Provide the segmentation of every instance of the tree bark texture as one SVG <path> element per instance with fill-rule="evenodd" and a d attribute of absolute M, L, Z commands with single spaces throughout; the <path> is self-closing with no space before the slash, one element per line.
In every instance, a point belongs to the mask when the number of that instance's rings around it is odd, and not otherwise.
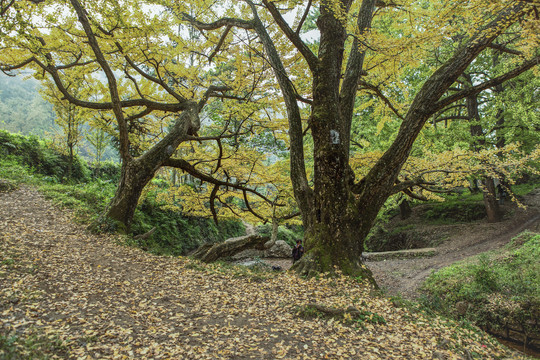
<path fill-rule="evenodd" d="M 496 191 L 494 183 L 494 179 L 491 177 L 486 177 L 483 181 L 483 198 L 484 204 L 486 211 L 488 222 L 498 222 L 502 220 L 502 215 L 496 196 Z"/>

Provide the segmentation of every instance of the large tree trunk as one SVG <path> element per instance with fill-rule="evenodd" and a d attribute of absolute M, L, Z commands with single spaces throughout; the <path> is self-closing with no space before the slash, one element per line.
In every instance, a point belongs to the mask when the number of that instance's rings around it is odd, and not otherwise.
<path fill-rule="evenodd" d="M 320 61 L 318 71 L 314 74 L 313 85 L 313 102 L 310 123 L 314 146 L 314 172 L 313 205 L 308 208 L 301 208 L 303 218 L 309 218 L 305 231 L 305 243 L 306 255 L 294 266 L 299 272 L 309 275 L 318 272 L 333 272 L 337 268 L 350 275 L 371 277 L 370 272 L 360 262 L 364 241 L 374 218 L 362 210 L 351 189 L 354 182 L 354 175 L 349 166 L 349 132 L 352 115 L 343 105 L 349 105 L 350 99 L 341 100 L 339 91 L 344 48 L 346 33 L 342 23 L 327 9 L 322 6 L 317 25 L 321 31 L 321 47 L 319 53 Z M 373 5 L 369 0 L 369 5 L 373 11 Z"/>
<path fill-rule="evenodd" d="M 123 232 L 129 232 L 134 214 L 136 208 L 143 189 L 153 177 L 155 173 L 154 167 L 149 164 L 144 165 L 139 161 L 135 160 L 122 164 L 121 176 L 119 184 L 114 197 L 111 201 L 106 212 L 106 216 L 121 223 L 124 227 Z"/>

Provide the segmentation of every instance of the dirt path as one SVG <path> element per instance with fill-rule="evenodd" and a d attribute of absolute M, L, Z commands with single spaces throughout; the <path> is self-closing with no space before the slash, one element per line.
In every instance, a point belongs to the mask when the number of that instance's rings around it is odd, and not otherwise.
<path fill-rule="evenodd" d="M 245 269 L 206 265 L 184 258 L 161 257 L 118 244 L 118 238 L 88 234 L 82 226 L 75 223 L 68 211 L 58 209 L 33 189 L 23 187 L 18 190 L 0 194 L 0 359 L 27 359 L 42 358 L 45 353 L 52 359 L 300 359 L 355 359 L 360 354 L 367 359 L 426 359 L 435 356 L 450 357 L 458 352 L 463 359 L 470 353 L 485 355 L 499 353 L 504 357 L 517 358 L 486 335 L 461 332 L 441 321 L 430 322 L 428 326 L 415 326 L 429 322 L 421 316 L 393 306 L 387 299 L 371 296 L 369 289 L 348 278 L 303 280 L 289 273 L 275 273 L 247 275 Z M 346 325 L 342 322 L 299 316 L 299 308 L 312 303 L 341 309 L 361 302 L 363 311 L 384 317 L 385 323 L 365 321 L 361 326 Z"/>
<path fill-rule="evenodd" d="M 378 284 L 390 295 L 400 294 L 407 298 L 414 298 L 418 296 L 418 288 L 430 273 L 453 263 L 486 251 L 494 250 L 505 245 L 514 237 L 525 230 L 540 231 L 540 189 L 538 189 L 524 199 L 528 209 L 521 209 L 514 207 L 509 204 L 505 205 L 505 210 L 513 212 L 512 216 L 499 223 L 492 224 L 482 221 L 470 224 L 446 225 L 433 227 L 433 237 L 448 237 L 437 247 L 438 253 L 432 257 L 407 259 L 389 259 L 381 261 L 369 261 L 365 264 L 371 269 Z"/>

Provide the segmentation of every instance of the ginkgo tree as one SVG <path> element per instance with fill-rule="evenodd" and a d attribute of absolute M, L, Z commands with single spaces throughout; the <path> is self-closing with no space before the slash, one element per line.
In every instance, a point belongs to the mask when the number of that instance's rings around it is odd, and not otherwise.
<path fill-rule="evenodd" d="M 221 154 L 217 154 L 218 159 L 208 159 L 202 162 L 216 169 L 205 174 L 183 159 L 170 160 L 181 144 L 188 141 L 199 142 L 233 138 L 246 132 L 254 133 L 256 127 L 267 127 L 268 120 L 259 121 L 260 109 L 266 106 L 263 100 L 265 96 L 264 71 L 261 59 L 234 55 L 250 38 L 239 34 L 231 37 L 238 45 L 229 46 L 229 50 L 219 56 L 225 60 L 225 66 L 216 61 L 214 66 L 208 64 L 208 57 L 198 55 L 199 40 L 182 30 L 167 9 L 146 7 L 138 1 L 127 1 L 120 3 L 109 1 L 83 2 L 72 0 L 67 5 L 62 1 L 26 1 L 16 2 L 7 7 L 2 22 L 0 38 L 2 45 L 2 70 L 13 71 L 24 67 L 34 69 L 36 77 L 53 82 L 64 101 L 90 112 L 89 117 L 102 119 L 99 126 L 115 138 L 122 163 L 121 177 L 117 191 L 106 212 L 106 216 L 121 223 L 128 229 L 142 191 L 160 168 L 166 165 L 179 168 L 205 181 L 255 195 L 266 201 L 266 197 L 251 186 L 223 174 Z M 230 122 L 223 122 L 221 127 L 204 137 L 199 136 L 201 125 L 200 114 L 207 103 L 217 97 L 224 103 L 222 116 L 240 118 L 240 126 L 233 127 Z M 93 91 L 73 92 L 72 78 Z M 219 39 L 210 39 L 207 43 L 220 47 Z M 242 107 L 233 107 L 230 102 L 242 102 Z"/>
<path fill-rule="evenodd" d="M 533 1 L 494 2 L 490 1 L 392 2 L 369 0 L 358 2 L 350 0 L 294 1 L 246 1 L 228 9 L 225 16 L 207 11 L 196 17 L 184 12 L 183 17 L 207 35 L 221 30 L 222 37 L 235 26 L 255 32 L 264 49 L 264 57 L 271 64 L 286 107 L 290 145 L 290 174 L 295 196 L 305 228 L 306 255 L 294 266 L 301 272 L 331 271 L 336 266 L 349 274 L 363 274 L 360 258 L 364 241 L 379 210 L 389 196 L 398 190 L 413 187 L 414 183 L 397 183 L 398 176 L 409 155 L 415 140 L 430 117 L 448 105 L 470 95 L 495 86 L 532 68 L 538 63 L 538 39 L 535 33 L 537 8 Z M 402 110 L 400 130 L 386 150 L 363 177 L 356 180 L 350 164 L 351 126 L 359 88 L 380 90 L 390 86 L 402 93 L 403 103 L 396 106 L 385 96 L 388 118 Z M 522 42 L 523 56 L 512 58 L 512 67 L 495 77 L 453 94 L 447 93 L 451 86 L 475 59 L 512 25 L 519 22 L 527 40 Z M 417 68 L 425 53 L 445 42 L 454 46 L 435 69 L 422 79 L 419 89 L 408 89 L 408 83 L 399 83 L 402 71 Z M 314 44 L 302 37 L 302 28 L 307 17 L 315 14 L 319 40 Z M 313 145 L 313 176 L 308 177 L 305 149 L 306 136 L 311 137 Z M 305 122 L 305 108 L 299 104 L 307 104 L 310 112 Z M 291 13 L 296 18 L 292 22 L 286 19 Z"/>

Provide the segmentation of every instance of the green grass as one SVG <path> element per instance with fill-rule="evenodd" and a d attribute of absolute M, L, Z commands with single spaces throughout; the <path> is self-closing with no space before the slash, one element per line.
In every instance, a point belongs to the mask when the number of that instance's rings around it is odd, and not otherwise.
<path fill-rule="evenodd" d="M 104 210 L 114 194 L 115 188 L 114 184 L 99 180 L 93 182 L 77 184 L 52 184 L 44 182 L 40 183 L 40 189 L 45 196 L 53 201 L 54 203 L 74 210 L 79 219 L 86 222 L 95 220 Z"/>
<path fill-rule="evenodd" d="M 16 184 L 20 184 L 24 183 L 29 184 L 37 184 L 43 181 L 41 175 L 36 175 L 32 169 L 28 166 L 21 164 L 15 157 L 11 156 L 1 157 L 0 155 L 0 179 L 8 180 Z"/>
<path fill-rule="evenodd" d="M 449 198 L 442 202 L 431 204 L 430 208 L 425 211 L 424 217 L 429 223 L 442 224 L 457 223 L 470 222 L 483 219 L 486 215 L 486 212 L 484 204 L 482 200 L 476 200 L 476 195 L 465 198 Z"/>
<path fill-rule="evenodd" d="M 62 341 L 55 335 L 46 335 L 36 329 L 30 329 L 29 334 L 22 335 L 13 333 L 7 334 L 0 333 L 0 359 L 5 360 L 24 360 L 28 359 L 37 360 L 46 360 L 54 358 L 67 358 L 67 352 L 66 347 Z"/>
<path fill-rule="evenodd" d="M 495 328 L 503 326 L 507 321 L 519 323 L 527 327 L 527 320 L 536 318 L 540 313 L 540 264 L 538 260 L 540 256 L 540 234 L 526 232 L 513 239 L 503 251 L 491 252 L 479 255 L 471 260 L 458 263 L 437 272 L 428 277 L 422 289 L 425 293 L 422 303 L 427 308 L 450 316 L 457 317 L 463 316 L 477 325 L 484 327 Z M 466 312 L 460 314 L 457 308 L 458 303 L 466 304 Z"/>

